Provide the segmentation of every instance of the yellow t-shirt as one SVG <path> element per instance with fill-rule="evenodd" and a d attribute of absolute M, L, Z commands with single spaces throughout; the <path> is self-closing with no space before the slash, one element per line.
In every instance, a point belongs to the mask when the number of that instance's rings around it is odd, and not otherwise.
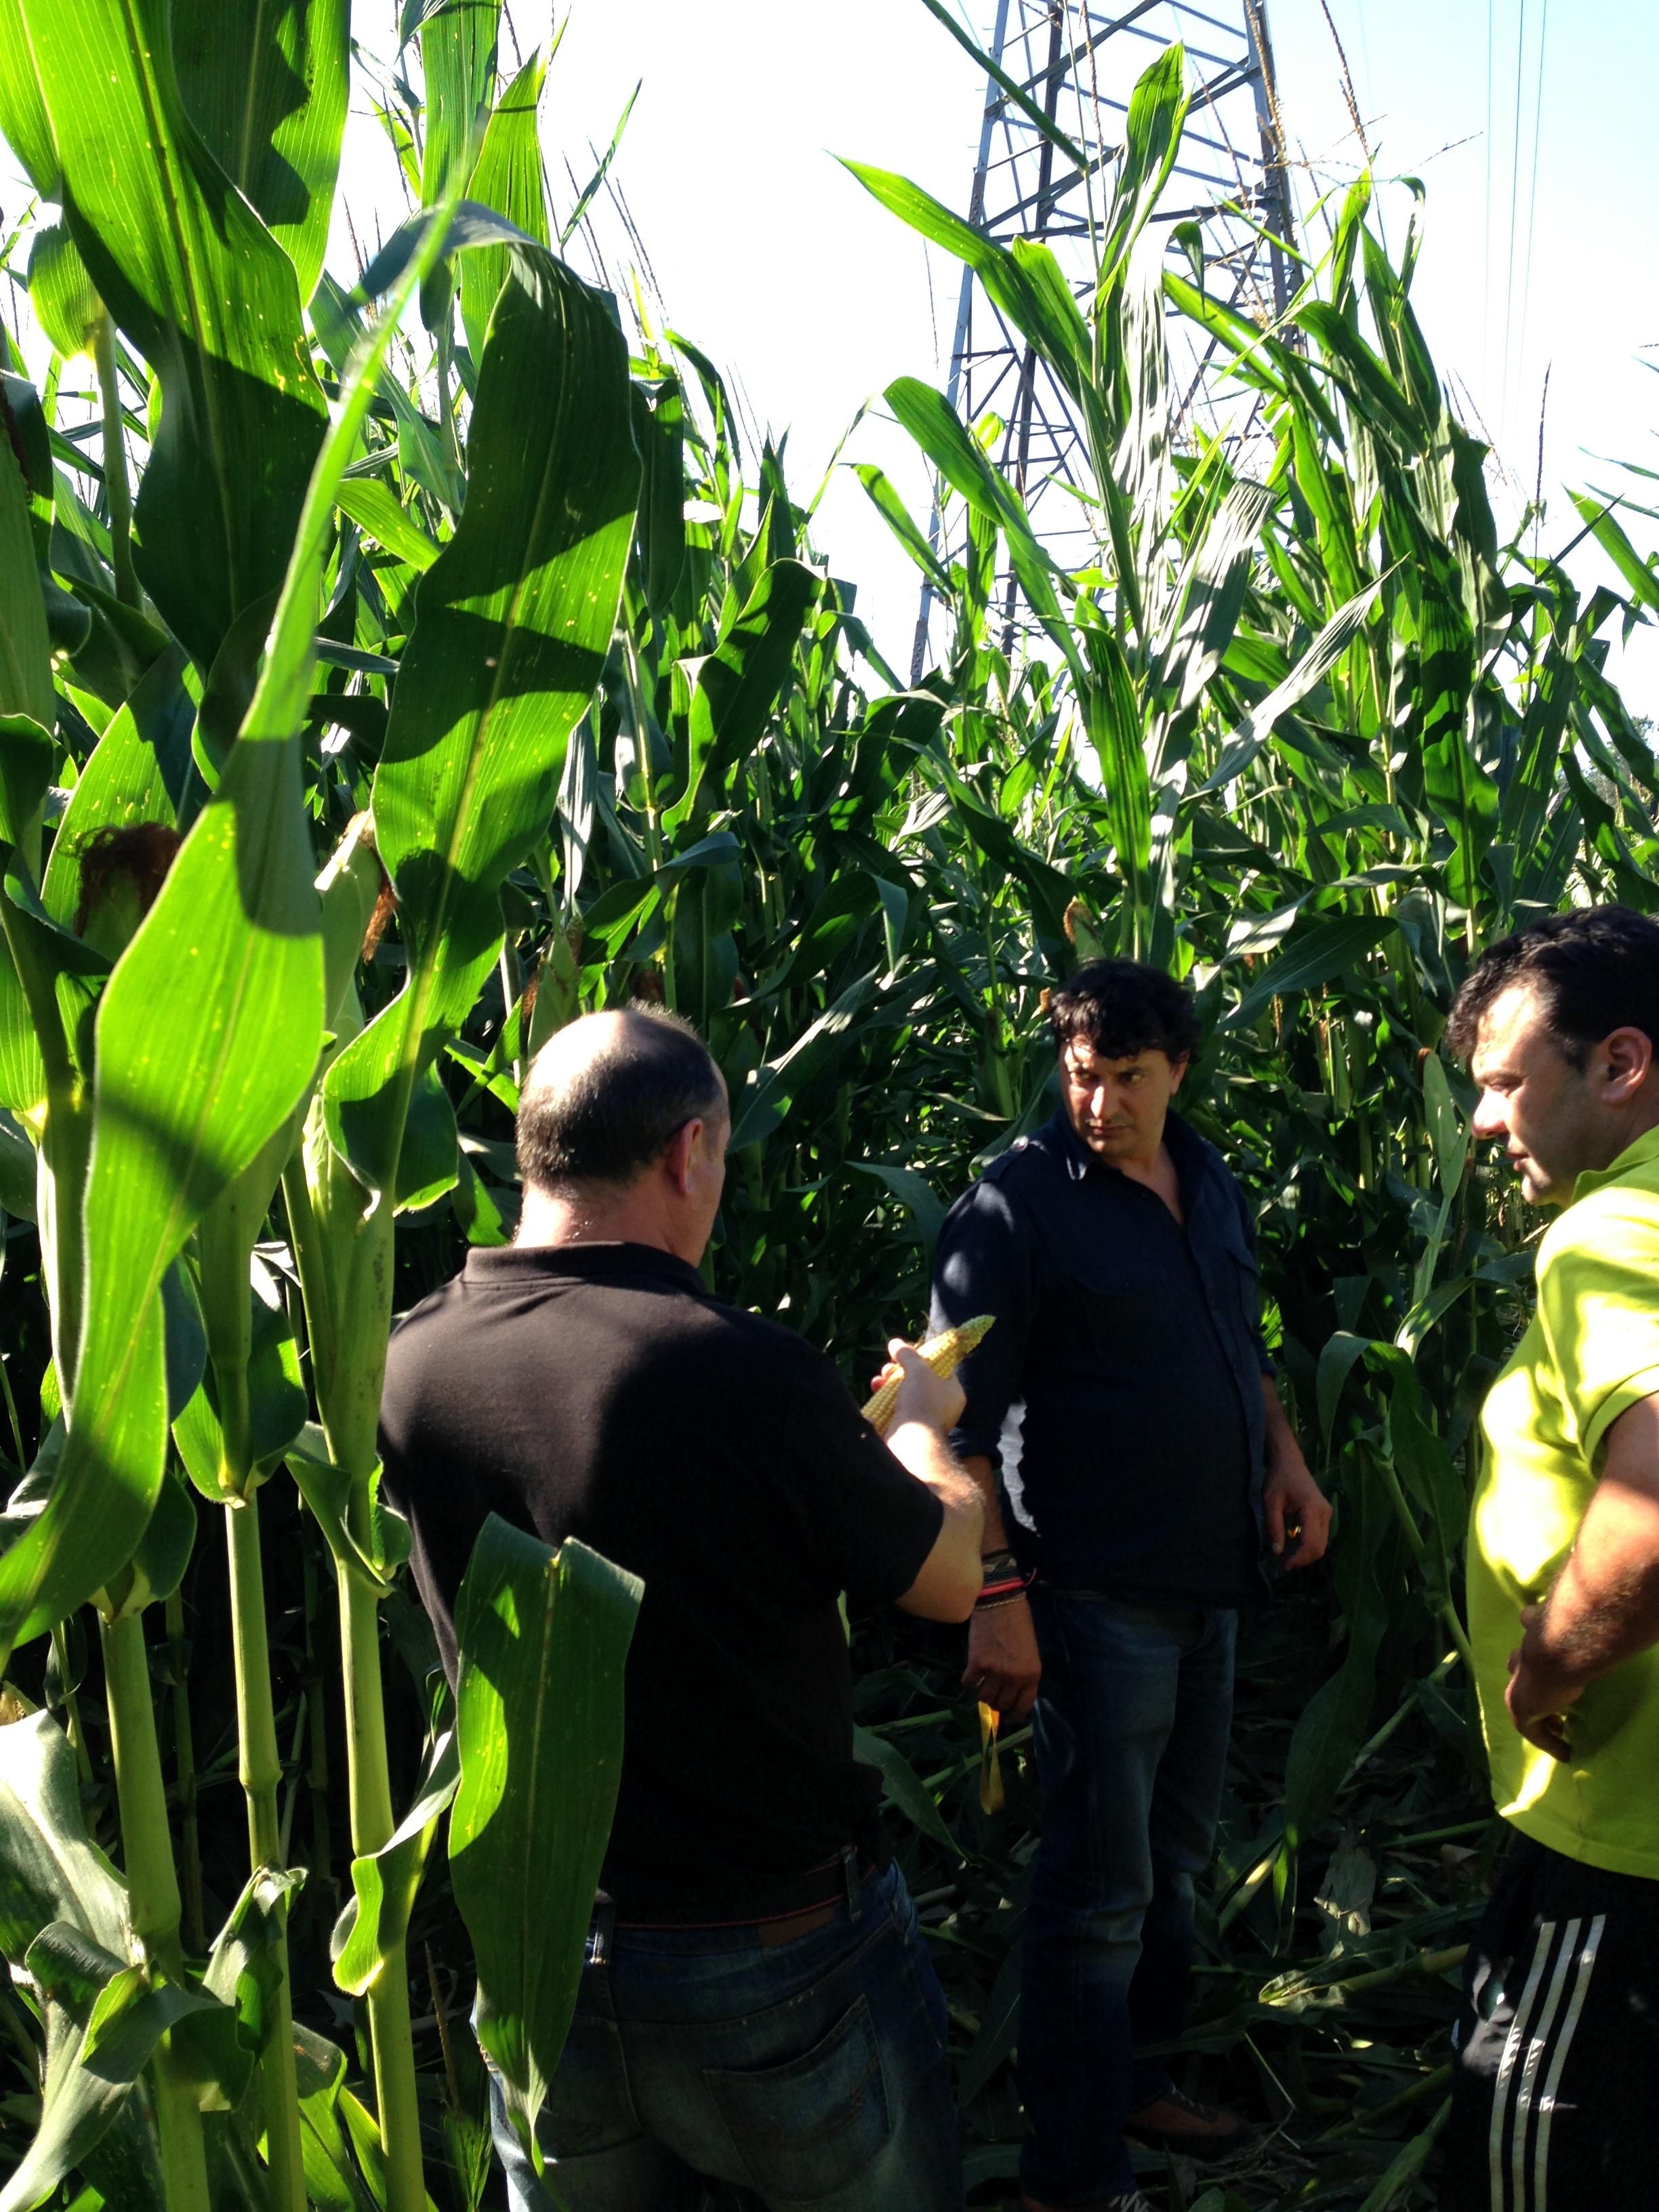
<path fill-rule="evenodd" d="M 1571 1548 L 1595 1488 L 1607 1430 L 1628 1407 L 1659 1392 L 1659 1127 L 1627 1149 L 1607 1170 L 1579 1177 L 1573 1200 L 1544 1236 L 1537 1255 L 1538 1310 L 1515 1353 L 1492 1388 L 1481 1415 L 1486 1449 L 1472 1506 L 1468 1577 L 1469 1626 L 1495 1802 L 1500 1813 L 1530 1838 L 1572 1859 L 1613 1872 L 1659 1879 L 1659 1648 L 1626 1662 L 1585 1691 L 1568 1718 L 1572 1758 L 1564 1764 L 1528 1744 L 1514 1728 L 1504 1705 L 1509 1655 L 1521 1641 L 1520 1609 L 1545 1598 Z"/>

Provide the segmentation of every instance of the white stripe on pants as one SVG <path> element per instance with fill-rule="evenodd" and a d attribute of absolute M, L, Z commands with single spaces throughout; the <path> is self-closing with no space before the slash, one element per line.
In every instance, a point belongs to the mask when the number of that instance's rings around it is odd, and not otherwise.
<path fill-rule="evenodd" d="M 1557 1923 L 1541 1924 L 1522 1996 L 1517 2004 L 1494 2081 L 1489 2149 L 1492 2212 L 1547 2212 L 1547 2169 L 1550 2124 L 1567 2054 L 1583 2007 L 1606 1916 L 1598 1913 L 1588 1925 L 1576 1917 L 1565 1927 L 1540 2004 L 1540 1998 L 1553 1951 L 1556 1951 Z M 1539 2119 L 1529 2192 L 1527 2186 L 1526 2139 L 1541 2072 L 1544 2089 L 1535 2106 Z M 1562 2001 L 1571 1978 L 1571 1995 L 1563 2012 Z"/>

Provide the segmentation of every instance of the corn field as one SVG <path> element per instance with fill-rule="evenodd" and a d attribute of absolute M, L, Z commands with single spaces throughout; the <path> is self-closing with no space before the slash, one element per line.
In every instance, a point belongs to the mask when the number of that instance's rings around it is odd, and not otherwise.
<path fill-rule="evenodd" d="M 963 260 L 1066 391 L 1086 433 L 1093 563 L 1057 569 L 977 424 L 908 378 L 885 395 L 964 527 L 948 566 L 878 469 L 864 486 L 952 617 L 945 663 L 906 690 L 822 560 L 778 449 L 749 444 L 709 356 L 580 281 L 562 258 L 588 198 L 552 204 L 538 137 L 546 59 L 500 70 L 498 0 L 404 6 L 395 62 L 355 58 L 347 0 L 0 0 L 0 127 L 35 195 L 1 241 L 9 332 L 0 460 L 0 1208 L 3 1208 L 0 1789 L 0 2210 L 473 2212 L 494 2196 L 478 2032 L 526 2126 L 562 2046 L 618 1759 L 621 1671 L 637 1591 L 593 1555 L 486 1532 L 463 1593 L 457 1699 L 401 1573 L 408 1532 L 378 1498 L 374 1423 L 391 1321 L 515 1224 L 513 1115 L 527 1060 L 576 1012 L 651 997 L 697 1023 L 732 1093 L 732 1170 L 708 1265 L 717 1290 L 831 1348 L 859 1391 L 883 1340 L 924 1315 L 933 1235 L 968 1176 L 1053 1108 L 1042 993 L 1097 949 L 1158 961 L 1194 984 L 1208 1040 L 1184 1096 L 1253 1194 L 1283 1387 L 1338 1509 L 1331 1567 L 1283 1593 L 1247 1637 L 1222 1844 L 1200 1905 L 1200 2002 L 1176 2071 L 1273 2124 L 1255 2162 L 1208 2190 L 1152 2160 L 1146 2185 L 1192 2211 L 1424 2204 L 1445 2093 L 1456 1962 L 1496 1847 L 1458 1607 L 1473 1415 L 1524 1313 L 1534 1224 L 1469 1146 L 1465 1079 L 1437 1048 L 1449 998 L 1474 953 L 1520 921 L 1578 900 L 1659 906 L 1659 761 L 1606 671 L 1611 641 L 1659 610 L 1659 576 L 1602 500 L 1499 531 L 1477 441 L 1454 412 L 1409 298 L 1419 223 L 1391 260 L 1366 181 L 1308 212 L 1287 313 L 1264 331 L 1213 297 L 1194 243 L 1148 227 L 1186 114 L 1180 50 L 1147 71 L 1095 210 L 1095 288 L 1078 301 L 1042 246 L 998 248 L 896 173 L 855 171 L 895 218 Z M 953 1634 L 890 1616 L 854 1622 L 860 1734 L 949 1996 L 973 2201 L 1006 2202 L 1022 2131 L 1012 2067 L 1024 1887 L 1039 1808 L 1019 1732 L 989 1776 Z M 324 269 L 353 68 L 389 132 L 415 211 L 367 269 Z M 1184 315 L 1255 416 L 1246 447 L 1196 441 L 1177 424 L 1164 331 Z M 1583 595 L 1564 562 L 1590 532 L 1623 583 Z M 550 1901 L 527 1954 L 504 1903 L 533 1883 Z"/>

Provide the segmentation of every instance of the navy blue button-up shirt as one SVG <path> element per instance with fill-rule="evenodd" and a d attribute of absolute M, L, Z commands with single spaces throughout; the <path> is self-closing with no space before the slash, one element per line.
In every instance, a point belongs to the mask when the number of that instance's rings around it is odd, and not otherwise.
<path fill-rule="evenodd" d="M 1099 1161 L 1075 1134 L 1062 1107 L 1045 1126 L 997 1158 L 952 1207 L 941 1233 L 935 1265 L 933 1325 L 935 1330 L 988 1311 L 997 1322 L 962 1372 L 968 1403 L 952 1441 L 962 1455 L 985 1455 L 999 1468 L 1018 1559 L 1055 1586 L 1096 1589 L 1151 1601 L 1239 1605 L 1264 1595 L 1261 1505 L 1265 1425 L 1261 1380 L 1273 1372 L 1261 1339 L 1260 1284 L 1252 1222 L 1243 1192 L 1215 1148 L 1171 1113 L 1164 1139 L 1179 1177 L 1184 1228 L 1154 1190 Z"/>

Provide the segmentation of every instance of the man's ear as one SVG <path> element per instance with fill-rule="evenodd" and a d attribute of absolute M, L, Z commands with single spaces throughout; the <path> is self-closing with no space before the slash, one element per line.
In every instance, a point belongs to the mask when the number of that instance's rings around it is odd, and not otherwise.
<path fill-rule="evenodd" d="M 1654 1042 L 1642 1029 L 1627 1025 L 1611 1033 L 1598 1048 L 1597 1058 L 1605 1060 L 1607 1074 L 1602 1086 L 1604 1102 L 1611 1105 L 1623 1105 L 1640 1089 L 1653 1072 L 1655 1065 Z"/>
<path fill-rule="evenodd" d="M 1170 1060 L 1172 1074 L 1171 1087 L 1172 1091 L 1179 1090 L 1192 1063 L 1188 1056 Z"/>
<path fill-rule="evenodd" d="M 662 1157 L 662 1164 L 677 1192 L 683 1196 L 688 1194 L 694 1156 L 698 1139 L 705 1126 L 701 1118 L 694 1118 L 680 1126 L 670 1139 Z"/>

